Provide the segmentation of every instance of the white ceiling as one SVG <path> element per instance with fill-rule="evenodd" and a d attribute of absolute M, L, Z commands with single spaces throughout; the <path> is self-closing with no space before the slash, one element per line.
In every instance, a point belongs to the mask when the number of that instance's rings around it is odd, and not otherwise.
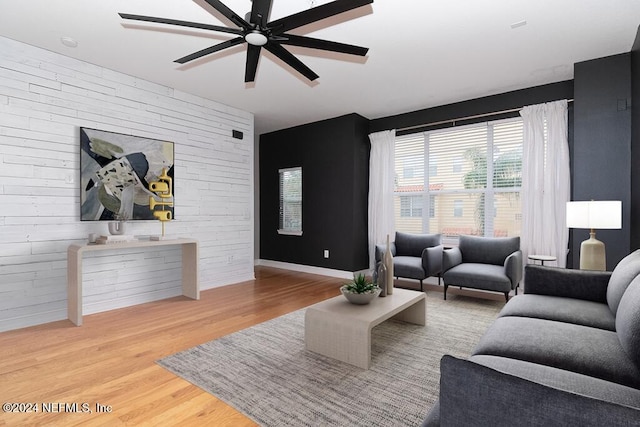
<path fill-rule="evenodd" d="M 262 55 L 254 84 L 244 84 L 245 45 L 238 46 L 184 65 L 173 63 L 175 59 L 236 36 L 158 24 L 126 22 L 118 16 L 118 12 L 154 16 L 226 26 L 234 26 L 202 0 L 1 0 L 0 5 L 0 35 L 217 101 L 255 114 L 255 127 L 258 134 L 354 112 L 372 119 L 459 101 L 573 78 L 573 63 L 630 51 L 640 24 L 640 0 L 377 0 L 371 5 L 291 31 L 296 34 L 369 47 L 368 56 L 363 58 L 293 47 L 286 47 L 321 77 L 312 84 L 267 52 Z M 329 1 L 325 0 L 274 0 L 270 19 L 274 20 Z M 251 9 L 251 0 L 222 0 L 241 17 Z M 65 47 L 60 40 L 64 35 L 78 40 L 77 48 Z M 510 27 L 524 20 L 525 26 Z"/>

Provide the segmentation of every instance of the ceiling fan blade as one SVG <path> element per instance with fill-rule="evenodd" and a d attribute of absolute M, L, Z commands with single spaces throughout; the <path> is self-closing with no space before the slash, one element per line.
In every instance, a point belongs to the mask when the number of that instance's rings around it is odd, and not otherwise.
<path fill-rule="evenodd" d="M 330 51 L 355 55 L 361 56 L 365 56 L 369 49 L 364 47 L 357 46 L 325 40 L 289 34 L 283 34 L 278 38 L 278 42 L 282 44 L 297 46 L 310 48 Z"/>
<path fill-rule="evenodd" d="M 316 80 L 319 76 L 299 60 L 292 54 L 280 45 L 276 43 L 267 43 L 264 47 L 269 51 L 300 73 L 306 77 L 311 81 Z"/>
<path fill-rule="evenodd" d="M 257 46 L 248 44 L 247 56 L 246 61 L 245 78 L 245 82 L 253 82 L 255 78 L 256 73 L 259 59 L 261 50 L 261 46 Z"/>
<path fill-rule="evenodd" d="M 182 64 L 202 57 L 215 52 L 237 45 L 242 43 L 245 41 L 243 37 L 240 37 L 232 39 L 226 41 L 210 47 L 199 51 L 176 60 L 174 62 Z"/>
<path fill-rule="evenodd" d="M 124 19 L 141 21 L 159 23 L 202 29 L 221 32 L 229 33 L 238 35 L 242 34 L 242 30 L 220 26 L 211 25 L 171 19 L 147 16 L 129 14 L 119 13 L 120 17 Z"/>
<path fill-rule="evenodd" d="M 373 3 L 373 0 L 337 0 L 332 2 L 305 10 L 301 12 L 270 22 L 267 26 L 272 32 L 275 35 L 281 34 L 292 29 L 342 13 L 365 5 Z"/>
<path fill-rule="evenodd" d="M 250 18 L 250 23 L 263 27 L 266 26 L 272 2 L 272 0 L 252 0 L 252 6 Z"/>
<path fill-rule="evenodd" d="M 207 3 L 230 20 L 237 25 L 242 28 L 248 30 L 253 27 L 242 18 L 221 2 L 218 0 L 205 0 Z"/>

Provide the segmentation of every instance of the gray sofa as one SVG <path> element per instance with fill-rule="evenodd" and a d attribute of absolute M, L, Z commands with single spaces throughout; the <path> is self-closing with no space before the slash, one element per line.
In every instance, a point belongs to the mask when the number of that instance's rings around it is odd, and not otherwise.
<path fill-rule="evenodd" d="M 414 234 L 410 233 L 396 232 L 394 241 L 390 243 L 390 249 L 393 256 L 394 276 L 413 279 L 420 281 L 420 289 L 423 290 L 423 280 L 432 276 L 437 276 L 440 284 L 440 273 L 442 272 L 443 254 L 443 248 L 440 234 Z M 375 256 L 376 254 L 376 265 L 381 261 L 386 250 L 386 244 L 382 245 L 376 245 Z"/>
<path fill-rule="evenodd" d="M 599 272 L 527 265 L 525 269 L 525 295 L 517 296 L 507 303 L 480 341 L 469 359 L 463 360 L 448 356 L 442 357 L 439 401 L 432 409 L 424 423 L 430 426 L 640 426 L 640 249 L 624 258 L 612 272 Z"/>
<path fill-rule="evenodd" d="M 455 286 L 502 292 L 508 302 L 510 290 L 515 290 L 517 295 L 517 288 L 522 277 L 522 253 L 520 249 L 520 237 L 495 238 L 461 235 L 459 239 L 459 246 L 443 251 L 443 261 L 444 299 L 446 300 L 448 286 Z"/>

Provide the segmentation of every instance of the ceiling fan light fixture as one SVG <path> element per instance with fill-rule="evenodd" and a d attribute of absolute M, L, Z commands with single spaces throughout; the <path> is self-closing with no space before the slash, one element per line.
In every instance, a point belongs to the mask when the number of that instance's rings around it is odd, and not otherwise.
<path fill-rule="evenodd" d="M 245 41 L 248 43 L 255 46 L 262 46 L 266 44 L 268 40 L 267 36 L 265 35 L 261 32 L 257 30 L 255 30 L 248 33 L 244 36 Z"/>

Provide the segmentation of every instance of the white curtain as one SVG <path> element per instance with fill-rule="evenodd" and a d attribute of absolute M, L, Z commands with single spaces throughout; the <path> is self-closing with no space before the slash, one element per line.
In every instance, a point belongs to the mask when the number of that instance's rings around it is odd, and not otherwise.
<path fill-rule="evenodd" d="M 369 179 L 368 212 L 368 224 L 369 262 L 370 269 L 375 267 L 375 244 L 386 243 L 386 236 L 390 234 L 390 239 L 393 240 L 395 231 L 393 189 L 394 191 L 395 130 L 374 133 L 369 135 L 371 145 Z"/>
<path fill-rule="evenodd" d="M 565 267 L 568 243 L 568 229 L 566 225 L 566 202 L 570 200 L 570 166 L 568 140 L 567 100 L 524 107 L 520 113 L 523 119 L 524 128 L 523 143 L 522 208 L 522 222 L 521 245 L 525 261 L 530 254 L 555 255 L 558 267 Z M 547 131 L 546 142 L 544 131 L 546 121 Z"/>

